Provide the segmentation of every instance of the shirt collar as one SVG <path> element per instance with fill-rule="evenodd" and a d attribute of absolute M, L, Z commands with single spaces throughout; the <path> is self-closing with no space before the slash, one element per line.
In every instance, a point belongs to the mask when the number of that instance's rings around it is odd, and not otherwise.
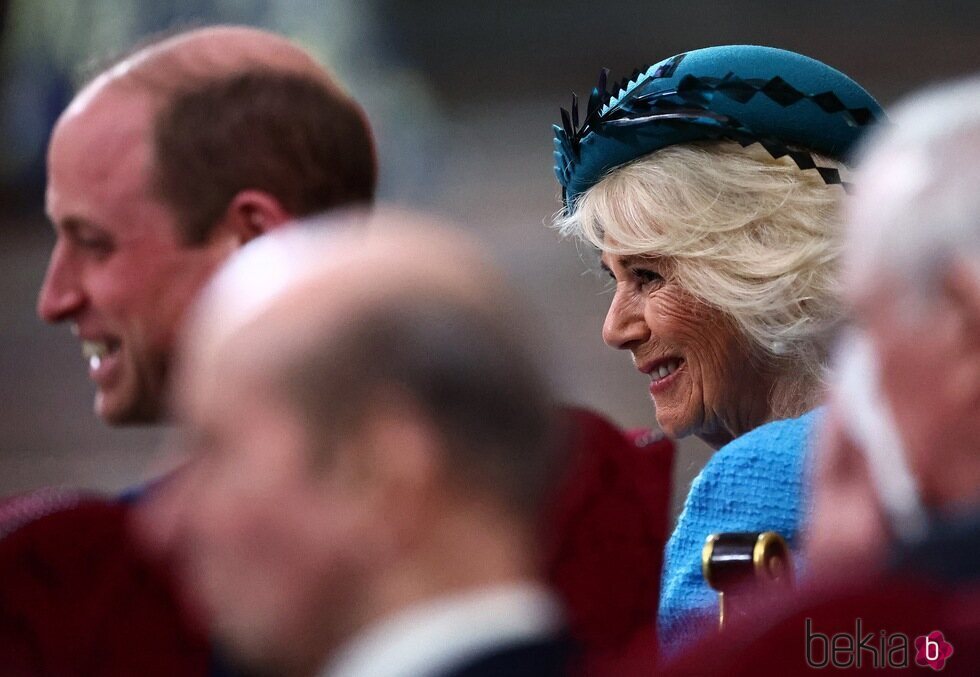
<path fill-rule="evenodd" d="M 542 638 L 555 634 L 561 626 L 561 612 L 552 594 L 538 584 L 523 583 L 482 588 L 414 606 L 367 629 L 341 649 L 321 673 L 321 677 L 416 677 L 439 674 L 504 644 L 513 644 Z"/>

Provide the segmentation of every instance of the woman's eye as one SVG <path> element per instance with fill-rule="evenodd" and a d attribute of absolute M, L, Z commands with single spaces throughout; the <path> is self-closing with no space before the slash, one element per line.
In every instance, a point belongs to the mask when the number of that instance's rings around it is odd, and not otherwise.
<path fill-rule="evenodd" d="M 598 279 L 599 279 L 601 286 L 601 293 L 605 294 L 608 293 L 614 293 L 617 286 L 617 281 L 614 275 L 609 271 L 604 269 Z"/>
<path fill-rule="evenodd" d="M 640 281 L 644 285 L 651 283 L 659 282 L 663 280 L 663 277 L 657 272 L 652 270 L 640 268 L 636 268 L 631 271 L 634 277 Z"/>

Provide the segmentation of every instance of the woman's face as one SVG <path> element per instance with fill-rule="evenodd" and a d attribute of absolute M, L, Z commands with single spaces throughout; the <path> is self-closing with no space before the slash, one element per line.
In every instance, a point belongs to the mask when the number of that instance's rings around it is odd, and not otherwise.
<path fill-rule="evenodd" d="M 673 279 L 668 260 L 656 257 L 618 255 L 603 253 L 602 266 L 615 281 L 615 292 L 603 326 L 603 339 L 611 347 L 631 351 L 636 368 L 650 377 L 649 389 L 655 405 L 658 424 L 668 434 L 678 438 L 694 433 L 716 448 L 769 419 L 768 396 L 771 382 L 751 358 L 747 347 L 729 317 L 722 312 L 694 298 Z"/>

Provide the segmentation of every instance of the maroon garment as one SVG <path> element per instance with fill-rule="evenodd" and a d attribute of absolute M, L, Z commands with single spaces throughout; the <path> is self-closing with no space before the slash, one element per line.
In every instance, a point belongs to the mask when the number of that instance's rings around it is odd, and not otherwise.
<path fill-rule="evenodd" d="M 128 534 L 126 524 L 129 505 L 49 490 L 0 502 L 0 673 L 6 677 L 73 676 L 107 677 L 204 675 L 208 673 L 209 649 L 202 633 L 184 617 L 178 607 L 170 579 L 158 566 L 150 564 L 138 553 Z"/>
<path fill-rule="evenodd" d="M 128 504 L 50 493 L 0 505 L 0 675 L 15 677 L 42 675 L 73 676 L 192 675 L 208 673 L 208 647 L 201 634 L 180 615 L 169 578 L 139 555 L 125 531 Z M 567 606 L 570 634 L 582 651 L 581 673 L 599 677 L 647 674 L 656 659 L 655 623 L 663 550 L 668 532 L 671 477 L 674 448 L 670 441 L 648 431 L 627 435 L 597 415 L 575 409 L 569 466 L 544 519 L 543 551 L 548 577 Z"/>
<path fill-rule="evenodd" d="M 656 660 L 655 626 L 663 553 L 669 526 L 673 443 L 659 434 L 648 431 L 625 434 L 596 414 L 581 410 L 569 410 L 574 423 L 573 448 L 570 465 L 546 516 L 544 533 L 547 577 L 566 605 L 570 633 L 583 649 L 582 674 L 622 676 L 647 673 Z"/>

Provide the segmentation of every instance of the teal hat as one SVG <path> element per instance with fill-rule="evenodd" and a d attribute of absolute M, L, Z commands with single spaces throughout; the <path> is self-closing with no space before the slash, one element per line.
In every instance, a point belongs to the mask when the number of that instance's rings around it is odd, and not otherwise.
<path fill-rule="evenodd" d="M 730 139 L 745 146 L 758 142 L 775 158 L 790 156 L 802 170 L 816 170 L 828 184 L 844 184 L 835 168 L 819 166 L 810 153 L 815 152 L 843 162 L 867 126 L 885 119 L 881 107 L 870 94 L 848 76 L 812 58 L 781 49 L 760 46 L 734 45 L 705 48 L 673 56 L 643 71 L 635 71 L 633 76 L 607 93 L 605 69 L 591 94 L 584 120 L 579 124 L 578 100 L 573 94 L 572 111 L 562 110 L 562 126 L 554 125 L 555 171 L 567 210 L 572 210 L 578 196 L 599 181 L 608 171 L 656 150 L 676 144 L 701 140 Z"/>

